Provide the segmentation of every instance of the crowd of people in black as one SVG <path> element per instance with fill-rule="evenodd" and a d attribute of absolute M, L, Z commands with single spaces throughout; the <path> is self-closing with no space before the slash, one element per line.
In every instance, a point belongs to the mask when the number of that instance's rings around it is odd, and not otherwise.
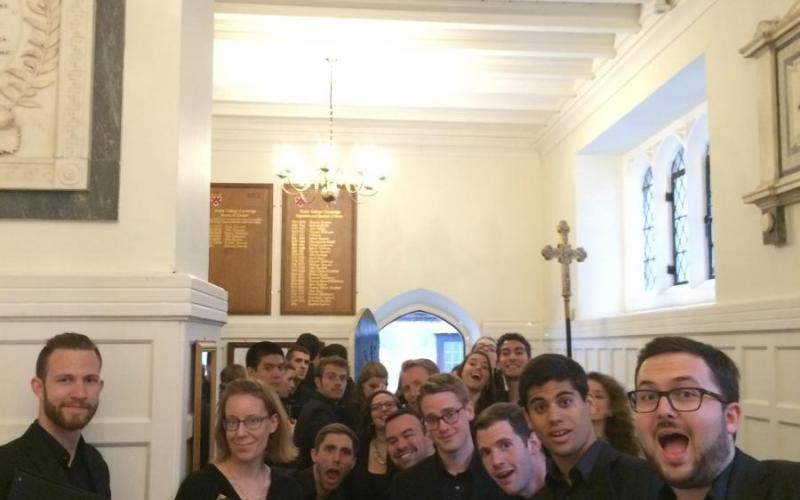
<path fill-rule="evenodd" d="M 508 333 L 497 339 L 481 337 L 460 365 L 445 374 L 429 359 L 404 361 L 396 390 L 387 389 L 389 374 L 380 362 L 369 362 L 352 381 L 345 347 L 335 344 L 324 346 L 312 334 L 302 334 L 286 355 L 278 345 L 265 340 L 249 348 L 245 367 L 234 365 L 223 368 L 215 427 L 216 460 L 184 478 L 175 500 L 502 500 L 506 499 L 757 500 L 800 500 L 800 463 L 776 460 L 758 460 L 736 447 L 736 435 L 742 421 L 738 368 L 722 350 L 686 337 L 655 337 L 637 355 L 634 390 L 628 392 L 608 374 L 586 373 L 577 362 L 561 354 L 547 353 L 531 357 L 531 346 L 521 334 Z M 40 402 L 39 416 L 23 436 L 0 448 L 0 498 L 21 498 L 19 488 L 37 488 L 43 476 L 59 487 L 58 498 L 100 499 L 110 497 L 108 469 L 98 451 L 83 441 L 81 431 L 94 415 L 102 386 L 100 352 L 86 336 L 70 333 L 53 337 L 39 355 L 33 387 Z"/>

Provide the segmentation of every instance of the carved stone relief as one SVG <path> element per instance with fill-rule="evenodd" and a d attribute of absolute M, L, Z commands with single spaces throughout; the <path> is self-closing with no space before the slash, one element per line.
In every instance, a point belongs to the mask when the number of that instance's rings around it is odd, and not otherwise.
<path fill-rule="evenodd" d="M 92 67 L 95 0 L 0 0 L 0 190 L 86 190 L 88 183 L 90 144 Z"/>

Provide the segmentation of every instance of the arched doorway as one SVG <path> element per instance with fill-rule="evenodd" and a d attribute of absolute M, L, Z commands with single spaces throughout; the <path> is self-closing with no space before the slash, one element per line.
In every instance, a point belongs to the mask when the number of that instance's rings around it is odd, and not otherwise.
<path fill-rule="evenodd" d="M 449 372 L 454 367 L 463 361 L 465 346 L 464 338 L 457 328 L 441 317 L 426 311 L 418 310 L 403 314 L 384 326 L 379 332 L 380 340 L 380 360 L 386 367 L 390 376 L 390 386 L 397 384 L 397 378 L 404 360 L 417 358 L 427 358 L 436 362 L 441 372 Z"/>

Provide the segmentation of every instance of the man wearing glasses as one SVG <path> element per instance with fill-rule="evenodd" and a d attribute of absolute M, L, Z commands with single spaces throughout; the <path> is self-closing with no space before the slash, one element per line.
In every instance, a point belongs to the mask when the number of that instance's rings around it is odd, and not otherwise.
<path fill-rule="evenodd" d="M 654 490 L 654 499 L 704 499 L 723 500 L 800 499 L 800 464 L 780 461 L 758 461 L 737 449 L 734 442 L 742 415 L 739 399 L 739 372 L 732 360 L 724 353 L 712 346 L 682 337 L 660 337 L 648 343 L 639 353 L 636 371 L 636 390 L 628 393 L 635 416 L 635 425 L 642 448 L 651 464 L 666 484 Z"/>
<path fill-rule="evenodd" d="M 520 378 L 520 393 L 532 428 L 551 455 L 547 465 L 546 486 L 536 494 L 535 499 L 578 500 L 622 499 L 639 500 L 645 499 L 652 474 L 644 461 L 615 450 L 606 442 L 596 437 L 591 418 L 587 376 L 581 366 L 573 360 L 558 354 L 542 354 L 532 359 L 526 366 Z"/>
<path fill-rule="evenodd" d="M 397 475 L 392 486 L 392 500 L 500 500 L 514 498 L 503 493 L 483 469 L 471 437 L 470 422 L 474 417 L 474 410 L 466 388 L 459 378 L 450 374 L 437 374 L 431 376 L 421 387 L 418 401 L 423 417 L 424 424 L 436 447 L 436 453 Z"/>

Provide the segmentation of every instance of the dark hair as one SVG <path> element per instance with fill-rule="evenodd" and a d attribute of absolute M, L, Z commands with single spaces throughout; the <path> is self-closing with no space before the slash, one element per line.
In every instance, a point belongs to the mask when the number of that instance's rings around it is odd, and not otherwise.
<path fill-rule="evenodd" d="M 279 355 L 285 360 L 285 356 L 280 346 L 273 342 L 267 341 L 261 341 L 254 344 L 248 348 L 245 359 L 247 367 L 256 370 L 263 357 L 270 355 Z"/>
<path fill-rule="evenodd" d="M 311 333 L 303 333 L 296 339 L 296 344 L 306 348 L 312 360 L 316 358 L 319 353 L 322 344 L 318 337 Z"/>
<path fill-rule="evenodd" d="M 472 351 L 465 357 L 463 361 L 458 367 L 456 371 L 456 375 L 463 380 L 463 369 L 468 360 L 471 356 L 481 356 L 486 360 L 488 367 L 488 374 L 486 383 L 482 389 L 480 395 L 475 403 L 475 414 L 479 413 L 495 402 L 497 398 L 494 389 L 493 376 L 493 372 L 490 360 L 486 354 L 480 351 Z"/>
<path fill-rule="evenodd" d="M 404 407 L 399 409 L 395 412 L 389 415 L 386 420 L 386 424 L 387 424 L 394 419 L 404 415 L 408 415 L 412 416 L 418 420 L 423 431 L 424 434 L 425 428 L 421 415 L 417 411 L 410 407 Z"/>
<path fill-rule="evenodd" d="M 385 366 L 381 363 L 377 361 L 369 361 L 362 368 L 355 386 L 355 390 L 352 391 L 349 398 L 351 406 L 357 410 L 355 411 L 360 411 L 366 403 L 366 399 L 363 392 L 363 384 L 367 382 L 370 378 L 376 377 L 386 379 L 388 384 L 388 372 Z"/>
<path fill-rule="evenodd" d="M 292 440 L 292 432 L 287 414 L 275 390 L 255 379 L 237 379 L 227 384 L 222 394 L 219 401 L 215 426 L 215 436 L 218 458 L 225 460 L 231 455 L 223 422 L 227 416 L 225 406 L 230 397 L 237 395 L 250 395 L 262 401 L 268 416 L 276 415 L 278 423 L 276 430 L 270 435 L 264 455 L 273 463 L 290 463 L 297 457 L 298 451 Z"/>
<path fill-rule="evenodd" d="M 320 356 L 323 357 L 337 356 L 342 358 L 346 360 L 348 359 L 348 355 L 346 347 L 340 344 L 333 343 L 325 346 L 319 352 Z"/>
<path fill-rule="evenodd" d="M 47 377 L 47 366 L 51 355 L 54 351 L 59 349 L 85 351 L 93 351 L 97 356 L 102 369 L 102 358 L 98 348 L 90 338 L 83 334 L 72 332 L 66 332 L 57 335 L 49 339 L 39 353 L 36 362 L 36 377 L 43 380 Z"/>
<path fill-rule="evenodd" d="M 520 377 L 519 385 L 520 397 L 523 402 L 523 406 L 528 407 L 528 393 L 530 388 L 542 386 L 551 381 L 569 381 L 572 386 L 581 396 L 585 400 L 588 393 L 588 384 L 586 375 L 582 367 L 575 361 L 561 354 L 545 353 L 532 358 L 526 365 Z"/>
<path fill-rule="evenodd" d="M 301 345 L 297 344 L 295 344 L 291 346 L 287 352 L 286 357 L 287 359 L 291 358 L 292 354 L 296 352 L 300 352 L 310 356 L 311 357 L 309 350 L 305 347 Z"/>
<path fill-rule="evenodd" d="M 511 403 L 503 402 L 499 402 L 493 404 L 481 412 L 478 416 L 475 422 L 475 427 L 476 431 L 484 430 L 498 422 L 507 421 L 515 433 L 520 437 L 523 442 L 527 442 L 532 432 L 528 424 L 524 410 L 518 405 Z"/>
<path fill-rule="evenodd" d="M 358 449 L 359 441 L 357 436 L 354 431 L 345 425 L 340 423 L 331 423 L 320 429 L 315 437 L 313 448 L 318 451 L 320 446 L 328 434 L 343 434 L 347 436 L 351 439 L 353 448 L 354 454 L 358 454 Z"/>
<path fill-rule="evenodd" d="M 707 365 L 715 382 L 719 387 L 721 396 L 726 403 L 739 402 L 740 397 L 739 388 L 740 373 L 732 359 L 722 351 L 710 345 L 684 337 L 672 336 L 656 337 L 646 344 L 639 353 L 635 373 L 635 378 L 637 382 L 640 368 L 644 361 L 653 356 L 670 353 L 686 353 L 700 357 Z"/>
<path fill-rule="evenodd" d="M 232 364 L 227 366 L 226 366 L 221 370 L 219 378 L 220 378 L 220 393 L 225 389 L 226 385 L 233 381 L 238 379 L 247 378 L 247 374 L 246 370 L 242 365 L 236 364 Z"/>
<path fill-rule="evenodd" d="M 529 342 L 522 334 L 514 332 L 507 332 L 500 336 L 496 343 L 496 351 L 499 357 L 501 348 L 505 342 L 510 341 L 516 341 L 522 343 L 525 348 L 528 358 L 532 357 L 531 356 L 531 347 Z"/>
<path fill-rule="evenodd" d="M 587 376 L 587 380 L 593 380 L 602 385 L 608 394 L 610 414 L 605 420 L 604 431 L 606 440 L 616 449 L 637 457 L 641 451 L 635 434 L 632 411 L 625 390 L 621 384 L 612 377 L 598 372 L 590 372 Z"/>
<path fill-rule="evenodd" d="M 343 368 L 347 371 L 349 376 L 349 366 L 348 362 L 344 359 L 338 356 L 329 356 L 327 357 L 322 357 L 319 362 L 317 366 L 315 373 L 315 378 L 322 378 L 326 367 L 330 365 L 339 367 Z"/>
<path fill-rule="evenodd" d="M 398 400 L 394 394 L 387 390 L 378 390 L 367 398 L 364 403 L 359 409 L 361 413 L 360 418 L 360 436 L 366 440 L 370 439 L 375 436 L 375 427 L 371 417 L 371 406 L 374 399 L 377 395 L 385 394 L 391 397 L 397 408 L 401 407 Z"/>

